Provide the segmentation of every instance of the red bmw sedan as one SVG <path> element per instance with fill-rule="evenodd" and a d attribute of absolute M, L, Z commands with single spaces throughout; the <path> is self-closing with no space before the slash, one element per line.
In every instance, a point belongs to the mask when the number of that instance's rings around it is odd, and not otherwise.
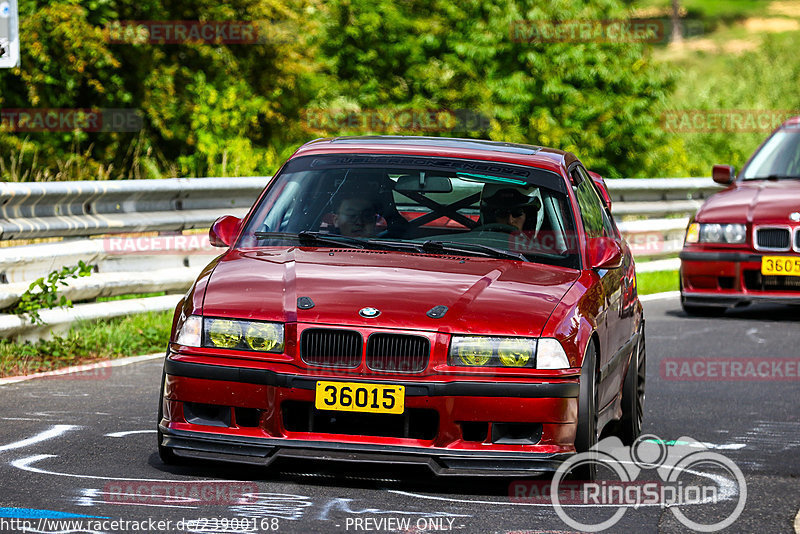
<path fill-rule="evenodd" d="M 609 196 L 601 177 L 587 171 L 573 154 L 535 146 L 465 139 L 383 136 L 322 139 L 305 144 L 282 166 L 245 218 L 219 218 L 210 230 L 211 243 L 227 249 L 206 267 L 177 307 L 162 380 L 158 419 L 158 450 L 164 462 L 198 458 L 268 465 L 280 457 L 426 465 L 439 475 L 520 474 L 554 471 L 563 460 L 594 445 L 604 428 L 631 443 L 641 432 L 645 378 L 644 321 L 631 253 L 611 217 Z"/>
<path fill-rule="evenodd" d="M 711 197 L 704 203 L 688 226 L 683 250 L 680 254 L 681 303 L 688 314 L 705 315 L 721 314 L 729 307 L 747 305 L 754 302 L 768 302 L 800 304 L 800 117 L 795 117 L 782 124 L 754 153 L 737 177 L 729 165 L 714 165 L 712 179 L 728 188 Z"/>

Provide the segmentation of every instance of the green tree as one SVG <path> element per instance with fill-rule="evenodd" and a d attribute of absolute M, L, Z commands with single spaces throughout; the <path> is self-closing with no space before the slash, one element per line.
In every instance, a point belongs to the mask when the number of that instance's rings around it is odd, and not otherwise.
<path fill-rule="evenodd" d="M 513 25 L 519 21 L 564 21 L 621 19 L 627 14 L 623 5 L 615 0 L 597 0 L 580 4 L 562 0 L 553 2 L 470 0 L 455 2 L 444 0 L 334 0 L 326 4 L 327 14 L 318 42 L 328 81 L 313 105 L 320 107 L 367 109 L 395 107 L 470 109 L 491 117 L 491 128 L 470 134 L 494 139 L 545 145 L 576 152 L 590 168 L 608 176 L 643 176 L 670 156 L 674 148 L 667 145 L 655 109 L 671 89 L 672 77 L 649 59 L 646 44 L 626 42 L 538 42 L 513 33 Z"/>

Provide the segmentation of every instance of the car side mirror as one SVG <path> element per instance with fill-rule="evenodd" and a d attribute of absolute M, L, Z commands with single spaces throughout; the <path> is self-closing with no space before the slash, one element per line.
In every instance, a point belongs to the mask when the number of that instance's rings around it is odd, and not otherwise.
<path fill-rule="evenodd" d="M 241 223 L 241 219 L 232 215 L 227 215 L 219 218 L 214 222 L 209 230 L 209 239 L 212 246 L 219 247 L 227 247 L 231 245 L 236 237 Z"/>
<path fill-rule="evenodd" d="M 615 269 L 621 267 L 623 262 L 623 252 L 619 243 L 614 239 L 607 237 L 598 237 L 589 239 L 588 248 L 588 259 L 589 267 L 593 269 Z"/>
<path fill-rule="evenodd" d="M 734 182 L 735 176 L 735 170 L 733 166 L 727 165 L 714 165 L 712 169 L 712 175 L 713 181 L 722 185 L 729 185 Z"/>
<path fill-rule="evenodd" d="M 611 211 L 612 202 L 611 197 L 604 180 L 600 175 L 591 171 L 587 171 L 592 180 L 599 190 L 604 201 L 609 211 Z"/>

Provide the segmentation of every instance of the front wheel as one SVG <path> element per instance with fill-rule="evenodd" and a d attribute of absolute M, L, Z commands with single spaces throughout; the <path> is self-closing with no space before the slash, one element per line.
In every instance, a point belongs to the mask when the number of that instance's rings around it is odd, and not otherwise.
<path fill-rule="evenodd" d="M 578 415 L 578 422 L 575 441 L 575 445 L 577 453 L 585 452 L 592 448 L 598 442 L 597 419 L 597 380 L 596 365 L 597 355 L 594 340 L 591 340 L 587 345 L 582 368 L 580 380 Z M 597 467 L 596 461 L 584 462 L 575 469 L 574 476 L 579 479 L 590 481 L 596 479 Z"/>
<path fill-rule="evenodd" d="M 175 465 L 181 463 L 182 459 L 175 454 L 172 449 L 162 445 L 163 435 L 160 429 L 160 425 L 163 418 L 164 388 L 165 382 L 165 372 L 162 371 L 162 376 L 159 394 L 159 403 L 157 413 L 157 444 L 159 457 L 165 465 Z"/>
<path fill-rule="evenodd" d="M 630 362 L 623 387 L 622 396 L 622 418 L 620 422 L 620 437 L 625 445 L 632 445 L 642 432 L 644 410 L 646 371 L 646 351 L 644 329 L 642 329 L 642 334 Z"/>

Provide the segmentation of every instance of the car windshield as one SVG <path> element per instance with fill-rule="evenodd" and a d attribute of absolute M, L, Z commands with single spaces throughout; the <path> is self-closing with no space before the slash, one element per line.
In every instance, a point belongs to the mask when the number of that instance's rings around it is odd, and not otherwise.
<path fill-rule="evenodd" d="M 800 179 L 800 129 L 795 127 L 790 129 L 782 129 L 775 133 L 761 148 L 742 172 L 743 180 L 768 179 Z"/>
<path fill-rule="evenodd" d="M 300 245 L 343 248 L 364 248 L 410 252 L 490 257 L 501 259 L 536 262 L 575 268 L 579 266 L 573 219 L 564 178 L 552 172 L 531 167 L 470 160 L 403 156 L 335 155 L 298 157 L 290 161 L 274 179 L 249 221 L 236 246 L 244 248 Z"/>

